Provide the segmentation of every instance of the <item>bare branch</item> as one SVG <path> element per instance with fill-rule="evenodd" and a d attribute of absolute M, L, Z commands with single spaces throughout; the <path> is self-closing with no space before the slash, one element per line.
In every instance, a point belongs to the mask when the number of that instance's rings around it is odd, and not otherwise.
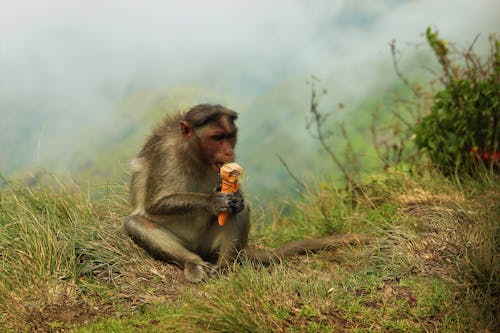
<path fill-rule="evenodd" d="M 278 154 L 276 154 L 277 157 L 288 173 L 291 178 L 301 187 L 305 190 L 307 190 L 307 188 L 305 184 L 296 176 L 295 175 L 288 166 L 287 164 L 282 157 Z"/>

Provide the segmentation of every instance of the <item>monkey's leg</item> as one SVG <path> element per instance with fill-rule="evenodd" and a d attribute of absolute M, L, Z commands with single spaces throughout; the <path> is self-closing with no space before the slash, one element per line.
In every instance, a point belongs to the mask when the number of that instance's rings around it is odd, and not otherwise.
<path fill-rule="evenodd" d="M 172 261 L 178 264 L 183 268 L 186 279 L 192 282 L 197 282 L 202 280 L 206 277 L 205 266 L 206 266 L 201 257 L 185 248 L 182 244 L 182 242 L 176 235 L 152 222 L 144 218 L 137 216 L 128 216 L 124 221 L 125 228 L 130 237 L 140 246 L 146 250 L 149 254 L 155 258 L 166 261 Z"/>
<path fill-rule="evenodd" d="M 212 228 L 219 228 L 220 231 L 217 237 L 213 240 L 213 244 L 218 250 L 217 268 L 224 268 L 233 262 L 240 251 L 245 248 L 248 242 L 248 237 L 250 226 L 250 211 L 248 206 L 241 212 L 234 215 L 230 215 L 225 225 L 221 227 L 216 223 Z"/>

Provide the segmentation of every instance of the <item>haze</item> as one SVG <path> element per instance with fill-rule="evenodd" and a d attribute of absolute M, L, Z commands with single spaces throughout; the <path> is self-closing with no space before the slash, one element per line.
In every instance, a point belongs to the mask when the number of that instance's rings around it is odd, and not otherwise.
<path fill-rule="evenodd" d="M 360 99 L 381 83 L 395 78 L 393 73 L 380 74 L 380 68 L 391 63 L 387 44 L 394 38 L 401 44 L 422 42 L 421 34 L 427 26 L 436 27 L 447 39 L 470 43 L 479 32 L 484 37 L 500 29 L 500 1 L 467 1 L 462 0 L 424 1 L 348 1 L 166 1 L 155 0 L 136 1 L 0 0 L 0 170 L 7 174 L 35 165 L 46 155 L 63 155 L 86 142 L 72 142 L 72 134 L 78 128 L 98 124 L 112 127 L 117 113 L 110 112 L 121 100 L 138 91 L 186 85 L 223 93 L 226 98 L 217 102 L 237 101 L 235 107 L 252 101 L 277 85 L 290 79 L 303 80 L 306 96 L 309 89 L 305 83 L 312 74 L 320 78 L 334 76 L 337 83 L 335 95 L 341 100 Z M 304 128 L 288 128 L 290 132 L 305 133 Z M 245 120 L 252 121 L 246 113 Z"/>

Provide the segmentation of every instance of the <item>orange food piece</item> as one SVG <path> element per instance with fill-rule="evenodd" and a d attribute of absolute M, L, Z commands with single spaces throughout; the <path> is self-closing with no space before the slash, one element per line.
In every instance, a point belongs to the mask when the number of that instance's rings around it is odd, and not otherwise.
<path fill-rule="evenodd" d="M 226 193 L 232 193 L 238 191 L 238 183 L 239 179 L 243 176 L 243 171 L 240 165 L 234 162 L 232 163 L 228 163 L 223 165 L 220 170 L 220 174 L 222 179 L 221 188 L 221 192 Z M 218 216 L 218 222 L 220 226 L 223 226 L 225 223 L 229 214 L 228 212 L 220 212 Z"/>

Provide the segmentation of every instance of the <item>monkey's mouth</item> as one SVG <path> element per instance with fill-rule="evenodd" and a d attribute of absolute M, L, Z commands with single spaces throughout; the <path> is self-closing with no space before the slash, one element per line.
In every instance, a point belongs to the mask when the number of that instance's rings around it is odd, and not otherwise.
<path fill-rule="evenodd" d="M 216 172 L 219 173 L 220 173 L 220 171 L 221 167 L 225 164 L 222 162 L 218 162 L 218 161 L 214 163 L 215 169 Z"/>

